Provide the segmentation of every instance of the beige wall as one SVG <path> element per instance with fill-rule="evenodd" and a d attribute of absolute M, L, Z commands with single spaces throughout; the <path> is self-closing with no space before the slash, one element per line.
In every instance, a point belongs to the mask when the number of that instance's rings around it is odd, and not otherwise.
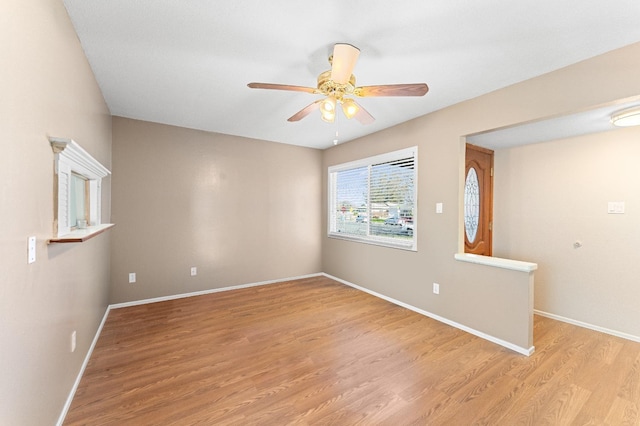
<path fill-rule="evenodd" d="M 320 225 L 321 151 L 317 150 L 162 125 L 115 117 L 113 121 L 113 221 L 117 224 L 113 230 L 111 303 L 122 302 L 285 278 L 321 272 Z M 131 272 L 137 273 L 137 282 L 129 285 L 127 276 Z M 190 266 L 198 267 L 198 276 L 190 277 Z"/>
<path fill-rule="evenodd" d="M 86 243 L 48 246 L 45 241 L 53 236 L 53 154 L 47 135 L 72 138 L 107 167 L 111 167 L 111 119 L 62 2 L 58 0 L 5 0 L 0 5 L 0 126 L 2 130 L 2 155 L 0 159 L 0 378 L 0 425 L 53 425 L 61 412 L 107 305 L 109 277 L 109 234 L 104 234 Z M 27 264 L 27 240 L 29 236 L 37 236 L 37 262 Z M 108 220 L 110 207 L 110 179 L 106 179 L 103 188 L 103 217 Z M 70 353 L 70 337 L 73 330 L 77 331 L 77 350 Z"/>
<path fill-rule="evenodd" d="M 525 257 L 538 263 L 540 268 L 536 275 L 535 308 L 545 312 L 640 337 L 640 287 L 638 281 L 640 270 L 637 253 L 640 242 L 640 175 L 638 167 L 640 156 L 640 128 L 628 128 L 597 134 L 497 151 L 495 165 L 495 252 L 498 256 Z M 607 214 L 608 201 L 625 201 L 625 215 Z M 582 243 L 581 249 L 572 247 L 577 240 Z"/>
<path fill-rule="evenodd" d="M 511 275 L 496 269 L 489 274 L 485 266 L 465 264 L 454 260 L 454 255 L 461 246 L 461 200 L 463 173 L 460 160 L 464 154 L 461 136 L 558 114 L 573 112 L 638 94 L 640 90 L 640 44 L 635 44 L 522 83 L 470 100 L 372 135 L 326 150 L 324 156 L 323 213 L 326 207 L 326 166 L 415 145 L 419 146 L 418 249 L 416 253 L 359 244 L 323 237 L 323 270 L 328 273 L 498 338 L 520 335 L 521 319 L 516 318 L 520 309 L 526 309 L 525 292 L 516 292 L 505 298 L 505 284 L 526 285 Z M 608 316 L 618 319 L 606 322 L 612 327 L 638 320 L 630 311 L 620 312 L 615 304 L 607 303 L 596 316 L 590 316 L 588 321 L 597 323 Z M 570 291 L 557 292 L 560 299 L 544 304 L 551 309 L 573 315 L 597 309 L 591 302 L 576 294 L 583 304 L 580 308 L 559 309 L 556 304 L 567 306 Z M 507 254 L 519 260 L 536 262 L 536 255 L 523 250 Z M 627 285 L 618 297 L 623 300 L 638 300 L 638 293 Z M 513 327 L 504 324 L 504 311 L 513 311 Z M 544 280 L 549 273 L 543 261 L 536 273 Z M 591 280 L 589 284 L 608 289 L 610 279 L 595 283 Z M 433 295 L 431 288 L 433 282 L 440 283 L 440 295 Z M 444 203 L 444 214 L 435 214 L 436 202 Z M 542 284 L 535 294 L 542 298 L 541 290 L 548 289 L 549 284 Z M 613 259 L 612 271 L 621 266 L 619 260 Z M 584 289 L 580 282 L 572 285 L 572 290 Z M 551 186 L 555 185 L 549 175 L 544 182 Z M 589 247 L 580 252 L 571 255 L 582 256 Z M 482 280 L 467 279 L 475 275 Z M 628 198 L 630 210 L 633 199 Z M 607 197 L 615 195 L 608 191 Z"/>

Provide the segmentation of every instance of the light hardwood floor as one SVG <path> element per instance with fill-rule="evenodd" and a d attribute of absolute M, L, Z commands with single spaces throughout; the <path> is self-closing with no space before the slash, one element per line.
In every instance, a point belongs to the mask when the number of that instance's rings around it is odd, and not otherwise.
<path fill-rule="evenodd" d="M 541 317 L 535 317 L 534 335 L 535 355 L 527 357 L 329 279 L 318 277 L 301 280 L 113 310 L 109 315 L 66 418 L 65 425 L 217 425 L 354 424 L 379 425 L 640 425 L 640 344 Z"/>

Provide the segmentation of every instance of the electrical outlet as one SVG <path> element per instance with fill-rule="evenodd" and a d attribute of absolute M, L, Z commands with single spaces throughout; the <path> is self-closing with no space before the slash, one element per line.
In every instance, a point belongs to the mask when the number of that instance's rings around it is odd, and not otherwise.
<path fill-rule="evenodd" d="M 439 294 L 439 284 L 437 283 L 433 283 L 433 293 L 435 294 Z"/>
<path fill-rule="evenodd" d="M 196 276 L 197 274 L 197 267 L 194 266 L 193 268 L 192 266 L 190 272 L 191 276 Z"/>
<path fill-rule="evenodd" d="M 136 273 L 129 273 L 129 283 L 135 283 L 136 281 Z"/>
<path fill-rule="evenodd" d="M 75 351 L 76 347 L 76 336 L 77 338 L 76 330 L 74 330 L 71 335 L 71 351 L 72 353 Z"/>

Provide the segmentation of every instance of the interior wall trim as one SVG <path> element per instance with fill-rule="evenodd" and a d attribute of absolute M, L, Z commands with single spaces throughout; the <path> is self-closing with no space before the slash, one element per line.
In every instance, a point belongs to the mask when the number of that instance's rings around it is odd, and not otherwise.
<path fill-rule="evenodd" d="M 466 326 L 440 316 L 405 303 L 379 293 L 327 274 L 323 273 L 325 277 L 332 279 L 390 302 L 428 317 L 456 328 L 514 351 L 527 356 L 531 356 L 535 350 L 535 346 L 531 346 L 530 348 L 525 348 L 511 343 Z"/>
<path fill-rule="evenodd" d="M 203 295 L 246 288 L 271 284 L 302 279 L 321 276 L 321 272 L 312 274 L 281 279 L 264 281 L 239 285 L 205 290 L 194 292 L 172 295 L 135 301 L 119 303 L 110 305 L 111 309 L 116 309 L 120 308 L 140 305 L 159 302 Z"/>
<path fill-rule="evenodd" d="M 636 342 L 640 342 L 640 336 L 637 336 L 615 330 L 610 329 L 603 327 L 580 321 L 543 311 L 538 310 L 534 310 L 534 314 L 575 325 L 581 327 L 600 332 L 625 339 Z"/>
<path fill-rule="evenodd" d="M 102 319 L 97 329 L 92 342 L 86 354 L 83 362 L 63 408 L 56 424 L 58 426 L 62 426 L 62 425 L 70 407 L 76 391 L 80 383 L 82 377 L 91 357 L 93 351 L 96 345 L 111 308 L 110 304 L 106 309 Z"/>

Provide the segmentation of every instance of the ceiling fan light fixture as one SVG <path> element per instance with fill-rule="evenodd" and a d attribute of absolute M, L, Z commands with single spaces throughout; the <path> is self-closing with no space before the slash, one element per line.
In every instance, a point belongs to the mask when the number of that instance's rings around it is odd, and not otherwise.
<path fill-rule="evenodd" d="M 328 112 L 323 110 L 322 112 L 321 110 L 321 116 L 322 120 L 328 123 L 333 123 L 335 119 L 335 111 L 333 112 Z"/>
<path fill-rule="evenodd" d="M 352 99 L 344 99 L 342 103 L 342 108 L 345 115 L 348 119 L 352 118 L 357 114 L 360 109 L 357 103 Z"/>
<path fill-rule="evenodd" d="M 611 123 L 616 126 L 621 127 L 627 127 L 640 125 L 640 107 L 633 107 L 635 108 L 628 109 L 615 113 L 611 118 Z"/>
<path fill-rule="evenodd" d="M 322 112 L 333 113 L 335 113 L 336 105 L 336 99 L 333 97 L 327 97 L 322 103 Z"/>
<path fill-rule="evenodd" d="M 336 98 L 330 96 L 321 102 L 321 116 L 322 120 L 329 123 L 333 123 L 335 119 L 336 107 L 337 102 Z"/>

